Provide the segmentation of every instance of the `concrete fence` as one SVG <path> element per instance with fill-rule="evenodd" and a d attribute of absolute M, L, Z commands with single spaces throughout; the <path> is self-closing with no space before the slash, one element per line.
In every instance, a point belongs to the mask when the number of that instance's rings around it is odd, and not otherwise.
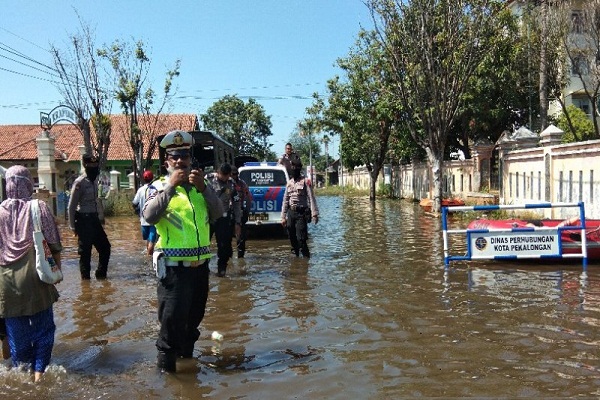
<path fill-rule="evenodd" d="M 549 134 L 534 137 L 528 134 L 526 140 L 520 141 L 518 135 L 507 135 L 494 145 L 484 145 L 472 150 L 473 159 L 445 161 L 443 165 L 443 179 L 442 184 L 444 197 L 460 197 L 468 201 L 481 204 L 519 204 L 541 202 L 573 202 L 584 201 L 587 218 L 600 219 L 600 140 L 582 142 L 567 144 L 556 144 L 561 140 L 554 130 Z M 398 165 L 382 170 L 378 179 L 379 185 L 389 181 L 393 193 L 396 197 L 418 200 L 432 197 L 433 193 L 431 166 L 426 162 L 414 162 L 406 165 Z M 367 190 L 370 185 L 370 176 L 365 167 L 359 167 L 352 171 L 344 170 L 341 184 Z M 566 208 L 537 209 L 543 218 L 570 218 L 571 209 Z M 497 151 L 497 174 L 493 174 L 490 162 L 492 151 Z M 499 186 L 498 195 L 491 195 L 489 189 L 494 186 Z M 498 179 L 498 183 L 492 181 Z"/>

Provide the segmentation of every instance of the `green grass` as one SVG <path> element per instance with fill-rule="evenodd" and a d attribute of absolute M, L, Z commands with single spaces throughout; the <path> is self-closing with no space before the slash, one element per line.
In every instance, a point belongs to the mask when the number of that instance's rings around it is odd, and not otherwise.
<path fill-rule="evenodd" d="M 368 196 L 370 191 L 366 190 L 358 189 L 351 187 L 341 187 L 337 185 L 331 185 L 333 186 L 324 187 L 315 189 L 315 194 L 322 196 L 336 196 L 341 195 L 353 197 L 359 197 Z"/>

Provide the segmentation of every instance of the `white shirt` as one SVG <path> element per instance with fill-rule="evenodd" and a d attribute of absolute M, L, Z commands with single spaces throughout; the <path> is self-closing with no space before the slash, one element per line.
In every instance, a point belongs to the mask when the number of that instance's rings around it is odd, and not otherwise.
<path fill-rule="evenodd" d="M 142 226 L 150 226 L 150 224 L 143 218 L 142 211 L 144 207 L 146 201 L 152 192 L 156 190 L 156 188 L 149 184 L 145 184 L 139 188 L 134 197 L 132 201 L 132 204 L 139 207 L 140 213 L 140 222 Z"/>

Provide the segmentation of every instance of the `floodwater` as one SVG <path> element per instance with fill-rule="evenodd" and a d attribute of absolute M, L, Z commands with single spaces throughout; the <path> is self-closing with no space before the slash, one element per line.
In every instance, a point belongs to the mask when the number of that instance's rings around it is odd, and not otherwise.
<path fill-rule="evenodd" d="M 444 269 L 441 221 L 427 216 L 413 203 L 381 200 L 373 208 L 366 198 L 318 197 L 322 215 L 320 223 L 310 227 L 312 259 L 292 258 L 286 238 L 252 237 L 245 260 L 232 259 L 226 278 L 212 276 L 208 307 L 193 359 L 179 362 L 177 374 L 162 374 L 156 370 L 156 285 L 135 216 L 108 219 L 106 228 L 114 249 L 107 281 L 80 282 L 74 237 L 63 227 L 65 281 L 58 285 L 61 297 L 55 306 L 56 340 L 51 364 L 41 383 L 32 384 L 28 375 L 0 365 L 0 399 L 279 399 L 284 398 L 337 399 L 384 399 L 414 397 L 521 397 L 525 398 L 600 397 L 600 265 L 590 265 L 585 275 L 580 264 L 456 263 Z M 224 337 L 222 342 L 211 341 L 211 333 L 218 330 Z"/>

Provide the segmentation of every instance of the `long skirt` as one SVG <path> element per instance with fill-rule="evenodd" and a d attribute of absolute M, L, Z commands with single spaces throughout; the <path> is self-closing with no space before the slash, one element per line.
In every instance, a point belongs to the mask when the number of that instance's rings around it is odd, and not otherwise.
<path fill-rule="evenodd" d="M 10 350 L 13 366 L 18 367 L 24 366 L 33 368 L 35 372 L 44 372 L 46 368 L 49 364 L 54 343 L 54 339 L 56 327 L 54 322 L 52 305 L 50 308 L 30 316 L 10 317 L 5 318 L 7 335 L 9 342 Z"/>

